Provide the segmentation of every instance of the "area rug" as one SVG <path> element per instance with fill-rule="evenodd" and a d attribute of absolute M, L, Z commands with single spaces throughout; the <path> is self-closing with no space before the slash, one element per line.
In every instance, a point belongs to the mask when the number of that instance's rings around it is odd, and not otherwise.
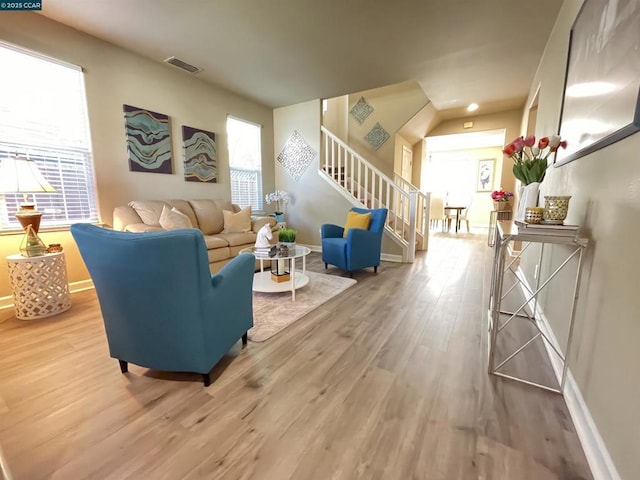
<path fill-rule="evenodd" d="M 291 292 L 273 293 L 267 293 L 253 292 L 254 327 L 249 330 L 248 337 L 254 342 L 261 342 L 270 338 L 335 296 L 357 283 L 354 279 L 323 274 L 307 271 L 310 281 L 306 286 L 296 291 L 296 299 L 294 303 L 291 298 Z"/>

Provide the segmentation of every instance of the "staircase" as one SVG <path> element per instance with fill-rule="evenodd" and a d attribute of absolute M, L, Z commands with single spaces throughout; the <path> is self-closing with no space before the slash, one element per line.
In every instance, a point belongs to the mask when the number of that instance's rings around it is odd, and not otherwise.
<path fill-rule="evenodd" d="M 321 127 L 323 153 L 319 166 L 319 174 L 335 189 L 355 206 L 367 208 L 387 208 L 389 212 L 385 232 L 392 240 L 402 247 L 404 262 L 413 263 L 416 250 L 426 250 L 428 241 L 428 232 L 429 194 L 424 194 L 415 187 L 398 176 L 395 182 L 375 167 L 336 136 L 324 127 Z"/>

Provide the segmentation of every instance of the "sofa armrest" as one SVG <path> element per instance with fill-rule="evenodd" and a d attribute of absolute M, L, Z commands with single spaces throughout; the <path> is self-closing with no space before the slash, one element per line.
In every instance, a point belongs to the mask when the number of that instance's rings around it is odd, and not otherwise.
<path fill-rule="evenodd" d="M 114 209 L 113 216 L 113 229 L 120 231 L 125 231 L 126 227 L 131 224 L 138 224 L 143 223 L 141 218 L 131 206 L 126 205 L 124 206 L 119 206 Z"/>
<path fill-rule="evenodd" d="M 136 233 L 157 232 L 166 231 L 161 227 L 149 225 L 142 223 L 135 223 L 133 224 L 129 224 L 125 226 L 124 231 L 127 232 Z"/>
<path fill-rule="evenodd" d="M 277 222 L 275 218 L 270 216 L 252 216 L 251 223 L 252 227 L 252 231 L 257 233 L 265 224 L 269 223 L 271 226 L 271 230 L 273 231 L 277 230 Z"/>

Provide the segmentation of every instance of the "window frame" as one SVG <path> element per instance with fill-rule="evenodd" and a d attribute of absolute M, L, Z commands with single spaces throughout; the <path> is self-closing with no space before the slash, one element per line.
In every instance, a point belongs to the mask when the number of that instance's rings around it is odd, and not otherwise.
<path fill-rule="evenodd" d="M 58 193 L 29 193 L 29 198 L 43 214 L 40 231 L 67 231 L 71 224 L 81 222 L 101 224 L 98 195 L 84 73 L 82 67 L 58 59 L 11 43 L 0 40 L 0 48 L 44 62 L 66 68 L 77 73 L 77 95 L 75 99 L 78 113 L 79 125 L 83 125 L 83 135 L 77 137 L 82 140 L 67 142 L 52 142 L 45 137 L 46 127 L 55 126 L 55 123 L 41 124 L 42 128 L 35 133 L 44 139 L 39 143 L 29 136 L 10 135 L 0 140 L 0 159 L 8 157 L 21 156 L 34 160 L 45 178 L 55 187 Z M 14 216 L 23 200 L 23 193 L 0 193 L 0 235 L 22 232 L 22 228 Z M 32 118 L 18 124 L 19 129 L 32 128 L 39 125 Z M 52 209 L 57 209 L 58 219 L 47 218 Z M 87 213 L 84 215 L 74 215 L 75 212 Z"/>
<path fill-rule="evenodd" d="M 258 177 L 255 183 L 257 190 L 256 195 L 257 207 L 250 203 L 253 212 L 264 212 L 264 204 L 263 171 L 263 160 L 262 135 L 263 127 L 261 124 L 232 115 L 228 113 L 225 126 L 227 135 L 227 147 L 229 162 L 229 171 L 230 185 L 231 201 L 242 207 L 248 206 L 236 202 L 234 198 L 234 172 L 247 175 L 251 172 L 257 173 Z M 229 120 L 231 120 L 255 127 L 258 135 L 258 139 L 257 146 L 259 150 L 258 154 L 259 158 L 259 168 L 258 170 L 241 167 L 233 167 L 232 159 L 231 143 L 229 133 Z"/>

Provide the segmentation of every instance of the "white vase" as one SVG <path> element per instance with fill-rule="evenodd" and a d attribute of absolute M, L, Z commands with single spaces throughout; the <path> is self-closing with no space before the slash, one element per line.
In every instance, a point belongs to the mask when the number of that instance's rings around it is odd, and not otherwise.
<path fill-rule="evenodd" d="M 539 190 L 540 186 L 540 182 L 534 182 L 530 184 L 525 186 L 521 186 L 519 193 L 520 193 L 520 197 L 518 203 L 518 208 L 515 220 L 525 221 L 525 211 L 527 207 L 533 207 L 537 206 L 538 202 Z"/>

